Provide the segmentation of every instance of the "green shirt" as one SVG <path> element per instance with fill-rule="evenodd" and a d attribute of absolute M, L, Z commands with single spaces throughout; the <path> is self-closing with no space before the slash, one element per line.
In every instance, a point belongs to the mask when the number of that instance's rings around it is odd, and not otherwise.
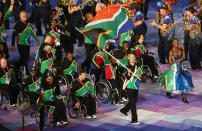
<path fill-rule="evenodd" d="M 135 77 L 134 76 L 131 80 L 130 78 L 130 82 L 128 79 L 127 82 L 129 81 L 128 85 L 127 86 L 128 89 L 139 89 L 140 85 L 140 79 L 138 79 Z M 140 67 L 136 70 L 135 74 L 137 75 L 141 75 L 143 72 L 141 68 Z"/>

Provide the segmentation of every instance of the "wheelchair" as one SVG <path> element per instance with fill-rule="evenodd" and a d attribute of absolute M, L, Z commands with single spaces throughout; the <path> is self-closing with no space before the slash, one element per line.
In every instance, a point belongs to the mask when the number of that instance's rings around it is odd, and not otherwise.
<path fill-rule="evenodd" d="M 105 80 L 100 80 L 95 86 L 95 94 L 97 101 L 101 102 L 102 103 L 107 103 L 109 101 L 113 102 L 111 103 L 113 104 L 119 100 L 120 98 L 118 89 L 114 88 L 112 88 L 112 86 L 110 82 L 111 81 Z"/>
<path fill-rule="evenodd" d="M 79 99 L 77 97 L 76 100 L 72 100 L 74 99 L 70 96 L 67 103 L 68 112 L 69 116 L 73 119 L 77 119 L 82 118 L 82 120 L 84 116 L 87 111 L 86 106 L 84 104 L 80 103 Z M 79 105 L 77 108 L 76 105 L 74 104 L 79 103 Z"/>
<path fill-rule="evenodd" d="M 4 90 L 0 89 L 0 108 L 6 110 L 11 109 L 15 109 L 15 103 L 13 107 L 11 104 L 11 99 L 7 91 L 6 93 Z M 15 85 L 16 87 L 14 88 L 20 88 L 20 84 L 16 83 Z M 9 85 L 4 85 L 7 86 Z"/>
<path fill-rule="evenodd" d="M 21 107 L 20 106 L 25 102 L 28 104 L 29 108 L 30 110 L 31 108 L 31 117 L 33 117 L 35 105 L 36 105 L 36 101 L 32 98 L 30 98 L 30 96 L 26 88 L 24 90 L 25 85 L 23 84 L 19 87 L 21 87 L 20 90 L 17 100 L 17 108 L 20 110 Z M 39 91 L 40 93 L 40 88 Z"/>
<path fill-rule="evenodd" d="M 43 116 L 43 120 L 42 120 L 44 124 L 44 125 L 48 125 L 51 129 L 53 126 L 54 124 L 55 126 L 54 119 L 53 121 L 55 107 L 47 105 L 46 105 L 42 102 L 40 102 L 36 104 L 33 116 L 34 116 L 35 119 L 37 124 L 40 125 L 40 111 Z M 54 111 L 49 115 L 49 111 L 52 110 Z"/>
<path fill-rule="evenodd" d="M 71 85 L 69 81 L 66 76 L 62 74 L 58 74 L 57 76 L 58 78 L 60 90 L 60 94 L 63 96 L 69 95 L 68 94 L 70 91 L 70 87 Z"/>
<path fill-rule="evenodd" d="M 137 57 L 137 61 L 141 66 L 141 68 L 143 72 L 141 79 L 142 84 L 143 83 L 147 83 L 146 82 L 148 78 L 152 78 L 152 73 L 150 67 L 148 65 L 144 65 L 143 63 L 143 59 L 141 57 Z M 158 72 L 158 76 L 162 74 L 163 72 L 162 68 L 160 64 L 156 62 L 155 58 L 154 53 L 151 52 L 148 54 L 154 58 L 154 61 L 155 65 L 154 65 Z"/>
<path fill-rule="evenodd" d="M 7 110 L 8 109 L 8 105 L 10 105 L 10 98 L 7 93 L 0 89 L 0 108 L 5 109 L 3 110 Z"/>

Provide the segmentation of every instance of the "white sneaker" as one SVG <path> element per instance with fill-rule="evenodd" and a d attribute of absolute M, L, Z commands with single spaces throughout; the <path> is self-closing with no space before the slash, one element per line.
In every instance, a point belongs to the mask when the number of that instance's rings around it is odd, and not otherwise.
<path fill-rule="evenodd" d="M 87 119 L 91 119 L 93 117 L 89 116 L 84 117 Z"/>
<path fill-rule="evenodd" d="M 16 107 L 17 105 L 16 104 L 12 104 L 12 105 L 9 106 L 11 107 Z"/>
<path fill-rule="evenodd" d="M 56 125 L 57 126 L 61 126 L 62 125 L 61 122 L 57 122 Z"/>
<path fill-rule="evenodd" d="M 134 121 L 136 122 L 132 122 L 132 124 L 137 125 L 141 124 L 140 123 L 139 121 Z"/>
<path fill-rule="evenodd" d="M 97 115 L 92 115 L 91 117 L 94 119 L 98 118 L 97 117 Z"/>
<path fill-rule="evenodd" d="M 129 100 L 125 99 L 125 98 L 126 97 L 122 97 L 121 102 L 127 102 Z"/>
<path fill-rule="evenodd" d="M 62 125 L 65 125 L 69 123 L 66 121 L 61 121 Z"/>

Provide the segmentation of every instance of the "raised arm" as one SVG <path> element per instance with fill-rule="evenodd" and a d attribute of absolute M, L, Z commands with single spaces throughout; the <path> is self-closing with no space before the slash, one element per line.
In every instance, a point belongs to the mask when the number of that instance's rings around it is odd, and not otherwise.
<path fill-rule="evenodd" d="M 3 22 L 5 23 L 7 19 L 8 19 L 11 14 L 13 10 L 14 4 L 14 0 L 11 0 L 11 2 L 10 6 L 8 10 L 3 18 Z"/>

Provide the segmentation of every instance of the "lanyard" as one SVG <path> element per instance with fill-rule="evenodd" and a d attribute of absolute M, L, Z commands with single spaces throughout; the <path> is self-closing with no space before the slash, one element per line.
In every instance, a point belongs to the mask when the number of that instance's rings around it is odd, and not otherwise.
<path fill-rule="evenodd" d="M 79 79 L 76 80 L 84 86 L 86 84 L 82 83 Z"/>
<path fill-rule="evenodd" d="M 35 76 L 34 78 L 32 76 L 32 82 L 34 83 L 36 79 L 33 79 L 36 78 Z"/>
<path fill-rule="evenodd" d="M 21 20 L 22 23 L 27 24 L 26 22 Z"/>
<path fill-rule="evenodd" d="M 58 30 L 56 26 L 56 32 L 55 30 L 51 25 L 51 30 L 52 28 L 53 32 L 58 33 Z"/>
<path fill-rule="evenodd" d="M 49 60 L 50 58 L 48 53 L 46 53 L 46 55 L 48 59 L 48 63 L 51 65 L 50 61 Z"/>
<path fill-rule="evenodd" d="M 6 68 L 9 73 L 8 65 Z M 3 71 L 6 75 L 6 72 L 3 68 Z"/>

